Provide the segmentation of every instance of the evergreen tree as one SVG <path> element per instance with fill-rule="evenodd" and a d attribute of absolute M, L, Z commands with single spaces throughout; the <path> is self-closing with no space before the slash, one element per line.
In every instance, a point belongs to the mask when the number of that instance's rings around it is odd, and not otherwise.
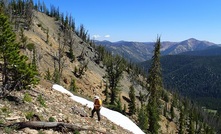
<path fill-rule="evenodd" d="M 173 101 L 170 108 L 171 118 L 171 120 L 172 122 L 175 116 L 174 109 L 174 101 Z"/>
<path fill-rule="evenodd" d="M 126 104 L 124 104 L 124 108 L 123 109 L 122 114 L 126 115 L 126 108 L 127 110 Z"/>
<path fill-rule="evenodd" d="M 121 113 L 122 113 L 122 103 L 121 102 L 120 95 L 117 101 L 116 107 L 116 111 L 117 111 Z"/>
<path fill-rule="evenodd" d="M 195 132 L 193 120 L 193 113 L 191 112 L 189 116 L 189 120 L 188 129 L 187 130 L 188 134 L 195 134 Z"/>
<path fill-rule="evenodd" d="M 77 87 L 76 84 L 75 80 L 76 79 L 72 78 L 70 86 L 70 91 L 75 92 L 76 92 Z"/>
<path fill-rule="evenodd" d="M 148 71 L 147 83 L 149 84 L 149 92 L 150 92 L 152 97 L 150 98 L 159 98 L 160 93 L 161 94 L 163 87 L 161 67 L 160 60 L 160 49 L 161 45 L 160 38 L 157 38 L 157 40 L 155 44 L 154 54 L 152 58 L 152 63 L 150 69 Z"/>
<path fill-rule="evenodd" d="M 53 80 L 55 83 L 60 84 L 60 74 L 57 68 L 55 68 L 53 75 Z"/>
<path fill-rule="evenodd" d="M 135 94 L 135 90 L 133 86 L 130 87 L 129 96 L 130 100 L 129 105 L 129 114 L 132 115 L 136 113 L 136 105 L 135 101 L 136 97 Z"/>
<path fill-rule="evenodd" d="M 117 57 L 111 57 L 108 62 L 107 67 L 107 76 L 109 83 L 110 93 L 111 91 L 110 98 L 111 96 L 110 100 L 110 104 L 115 104 L 116 100 L 117 100 L 116 98 L 120 90 L 118 87 L 119 85 L 120 80 L 122 76 L 124 68 L 124 65 L 122 63 L 122 58 L 119 56 L 115 56 Z"/>
<path fill-rule="evenodd" d="M 159 115 L 159 111 L 157 103 L 157 101 L 155 100 L 151 101 L 149 101 L 148 104 L 147 108 L 148 112 L 149 129 L 148 129 L 151 134 L 156 134 L 160 133 L 158 131 L 160 127 L 159 123 L 158 122 L 160 119 Z"/>
<path fill-rule="evenodd" d="M 73 50 L 73 45 L 74 41 L 75 40 L 71 39 L 69 44 L 69 48 L 68 57 L 69 57 L 71 62 L 73 62 L 75 60 L 75 56 Z M 72 38 L 71 36 L 70 38 Z"/>
<path fill-rule="evenodd" d="M 2 76 L 3 85 L 1 91 L 1 96 L 7 96 L 11 91 L 15 90 L 19 90 L 28 88 L 28 85 L 33 84 L 37 84 L 38 80 L 34 76 L 38 74 L 37 73 L 36 69 L 32 65 L 27 63 L 28 58 L 24 55 L 20 55 L 19 44 L 14 42 L 16 38 L 14 34 L 6 16 L 2 14 L 0 14 L 0 52 L 1 58 Z"/>
<path fill-rule="evenodd" d="M 47 28 L 46 31 L 46 42 L 48 45 L 49 41 L 49 28 Z"/>
<path fill-rule="evenodd" d="M 52 77 L 50 72 L 49 67 L 46 72 L 45 79 L 47 80 L 51 80 L 51 76 Z"/>
<path fill-rule="evenodd" d="M 148 126 L 148 115 L 146 107 L 143 105 L 141 105 L 141 108 L 138 113 L 138 125 L 140 128 L 141 129 L 145 132 L 147 132 Z"/>
<path fill-rule="evenodd" d="M 184 117 L 184 111 L 182 107 L 180 111 L 179 123 L 179 127 L 178 134 L 184 134 L 184 130 L 185 126 L 184 127 L 185 123 L 184 125 L 185 122 Z"/>
<path fill-rule="evenodd" d="M 162 80 L 161 70 L 160 57 L 160 49 L 161 45 L 160 38 L 157 38 L 157 40 L 155 44 L 154 54 L 152 58 L 152 62 L 151 67 L 148 71 L 147 83 L 149 84 L 148 89 L 150 93 L 150 97 L 148 101 L 148 105 L 147 108 L 149 116 L 149 131 L 154 134 L 157 134 L 160 127 L 159 123 L 157 122 L 160 120 L 159 113 L 159 98 L 163 87 Z"/>
<path fill-rule="evenodd" d="M 139 91 L 139 100 L 142 106 L 145 101 L 145 95 L 141 93 L 143 92 Z"/>
<path fill-rule="evenodd" d="M 22 45 L 21 43 L 21 48 L 26 49 L 27 41 L 28 38 L 26 38 L 28 37 L 24 35 L 24 29 L 22 27 L 20 30 L 19 36 L 20 34 L 20 38 Z"/>
<path fill-rule="evenodd" d="M 106 84 L 104 92 L 104 94 L 106 97 L 104 101 L 106 103 L 110 102 L 109 101 L 109 95 L 108 88 L 108 84 Z"/>

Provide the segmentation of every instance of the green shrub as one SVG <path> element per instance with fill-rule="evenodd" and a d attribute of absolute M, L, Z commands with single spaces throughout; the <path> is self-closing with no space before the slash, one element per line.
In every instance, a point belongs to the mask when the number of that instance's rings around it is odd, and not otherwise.
<path fill-rule="evenodd" d="M 76 130 L 72 133 L 75 134 L 79 134 L 81 133 L 77 130 Z"/>
<path fill-rule="evenodd" d="M 116 130 L 116 128 L 113 124 L 112 126 L 112 130 Z"/>
<path fill-rule="evenodd" d="M 8 112 L 8 108 L 5 106 L 1 108 L 1 110 L 3 113 L 7 113 Z"/>
<path fill-rule="evenodd" d="M 23 101 L 28 102 L 32 102 L 32 98 L 31 97 L 28 93 L 25 93 L 23 100 Z"/>
<path fill-rule="evenodd" d="M 31 111 L 29 112 L 27 112 L 25 116 L 26 118 L 26 119 L 30 120 L 34 115 L 35 114 Z"/>
<path fill-rule="evenodd" d="M 13 132 L 13 128 L 11 127 L 4 127 L 4 130 L 3 131 L 7 134 L 11 134 Z"/>
<path fill-rule="evenodd" d="M 26 48 L 30 51 L 32 51 L 36 48 L 35 47 L 34 43 L 31 43 L 27 44 Z"/>
<path fill-rule="evenodd" d="M 40 104 L 44 107 L 46 107 L 45 101 L 43 97 L 41 96 L 43 95 L 39 95 L 37 98 L 37 102 L 38 100 Z"/>
<path fill-rule="evenodd" d="M 55 122 L 55 118 L 53 117 L 49 117 L 49 122 Z"/>
<path fill-rule="evenodd" d="M 117 105 L 113 105 L 109 104 L 108 106 L 107 104 L 107 108 L 108 108 L 115 111 L 122 113 L 122 109 Z"/>
<path fill-rule="evenodd" d="M 39 129 L 38 134 L 46 134 L 42 131 L 44 130 L 40 130 Z"/>
<path fill-rule="evenodd" d="M 72 92 L 76 92 L 77 87 L 76 84 L 74 77 L 71 81 L 70 88 L 71 93 Z"/>

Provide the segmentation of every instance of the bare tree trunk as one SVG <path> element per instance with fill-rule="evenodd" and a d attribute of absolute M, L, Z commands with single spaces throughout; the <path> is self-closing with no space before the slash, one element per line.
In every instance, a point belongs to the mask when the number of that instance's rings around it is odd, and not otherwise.
<path fill-rule="evenodd" d="M 21 129 L 28 127 L 28 128 L 37 129 L 52 129 L 58 131 L 66 132 L 81 131 L 94 131 L 104 134 L 112 134 L 109 132 L 105 132 L 101 130 L 97 130 L 94 128 L 90 128 L 75 126 L 77 125 L 61 122 L 50 122 L 34 121 L 29 121 L 27 122 L 20 122 L 14 123 L 10 125 L 7 125 L 7 127 L 11 127 L 12 127 L 18 130 Z M 6 127 L 6 126 L 1 125 L 1 127 Z"/>

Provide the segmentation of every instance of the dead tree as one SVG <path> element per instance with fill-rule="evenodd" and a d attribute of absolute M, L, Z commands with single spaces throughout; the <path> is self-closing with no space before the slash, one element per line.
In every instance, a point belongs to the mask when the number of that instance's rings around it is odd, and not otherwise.
<path fill-rule="evenodd" d="M 17 130 L 19 130 L 27 127 L 29 128 L 38 130 L 43 129 L 52 129 L 56 131 L 59 131 L 64 133 L 76 131 L 93 131 L 98 132 L 104 134 L 111 134 L 110 132 L 106 132 L 101 130 L 98 130 L 94 128 L 88 127 L 89 128 L 85 127 L 81 127 L 73 124 L 61 122 L 50 122 L 34 121 L 29 121 L 25 122 L 19 122 L 8 125 L 5 125 L 1 124 L 0 127 L 8 127 L 13 128 Z"/>

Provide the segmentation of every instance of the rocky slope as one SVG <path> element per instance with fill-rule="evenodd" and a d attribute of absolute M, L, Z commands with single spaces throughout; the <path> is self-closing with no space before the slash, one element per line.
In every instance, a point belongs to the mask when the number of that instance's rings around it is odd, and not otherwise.
<path fill-rule="evenodd" d="M 132 133 L 116 125 L 108 120 L 104 116 L 100 122 L 97 122 L 96 115 L 93 119 L 89 117 L 91 109 L 90 109 L 75 102 L 68 97 L 68 96 L 50 88 L 52 86 L 50 82 L 41 81 L 40 85 L 36 86 L 36 87 L 31 90 L 13 93 L 12 95 L 18 97 L 17 100 L 21 101 L 17 102 L 5 100 L 0 100 L 0 111 L 1 115 L 0 119 L 1 123 L 11 124 L 15 122 L 22 122 L 32 120 L 36 120 L 34 117 L 39 117 L 41 121 L 48 121 L 52 120 L 56 122 L 63 122 L 73 124 L 77 126 L 86 128 L 90 128 L 108 133 L 109 132 L 115 134 L 119 133 L 124 134 L 129 134 Z M 63 132 L 55 131 L 51 129 L 47 130 L 40 130 L 25 128 L 21 130 L 16 130 L 4 128 L 5 129 L 0 129 L 0 133 L 6 132 L 12 134 L 10 133 L 19 134 L 17 133 L 24 134 L 38 134 L 41 132 L 45 134 L 54 134 L 65 133 Z M 85 114 L 83 116 L 75 111 L 76 107 Z M 85 134 L 89 133 L 93 133 L 96 131 L 80 131 L 80 133 Z M 24 97 L 27 92 L 30 96 L 31 100 L 29 101 Z M 39 99 L 40 94 L 41 95 L 44 102 L 43 104 Z M 43 87 L 41 85 L 48 86 L 48 88 Z M 32 117 L 34 118 L 28 118 L 32 115 L 36 115 Z"/>
<path fill-rule="evenodd" d="M 76 125 L 80 127 L 94 128 L 108 133 L 109 132 L 115 134 L 129 134 L 132 133 L 111 122 L 104 117 L 103 117 L 101 122 L 97 123 L 96 118 L 92 119 L 88 117 L 83 117 L 73 111 L 72 107 L 76 106 L 86 113 L 86 115 L 90 115 L 90 109 L 75 102 L 68 98 L 68 96 L 53 90 L 52 89 L 52 82 L 43 79 L 46 75 L 48 69 L 52 75 L 54 71 L 55 59 L 58 54 L 58 49 L 59 43 L 64 43 L 64 38 L 58 34 L 61 33 L 61 26 L 60 22 L 40 12 L 35 12 L 34 15 L 32 28 L 28 31 L 24 31 L 25 36 L 28 38 L 27 42 L 35 44 L 37 55 L 36 54 L 38 68 L 41 79 L 40 84 L 35 87 L 31 90 L 18 92 L 14 92 L 12 95 L 17 97 L 18 102 L 6 100 L 0 100 L 0 123 L 9 124 L 16 122 L 31 120 L 30 115 L 35 115 L 40 118 L 41 121 L 49 121 L 49 118 L 55 121 L 68 123 Z M 73 46 L 75 58 L 83 52 L 85 56 L 85 59 L 88 63 L 87 70 L 81 78 L 75 77 L 73 73 L 75 67 L 79 68 L 81 64 L 77 59 L 71 63 L 70 59 L 64 56 L 63 61 L 64 61 L 63 68 L 63 74 L 61 78 L 61 85 L 67 89 L 70 88 L 71 79 L 75 79 L 77 88 L 77 94 L 90 100 L 95 95 L 99 95 L 104 100 L 105 98 L 102 92 L 104 89 L 106 82 L 104 78 L 106 69 L 92 61 L 96 53 L 91 47 L 74 34 L 72 36 L 74 41 Z M 28 134 L 41 133 L 65 133 L 52 130 L 38 130 L 26 128 L 18 131 L 9 128 L 0 129 L 1 132 Z M 172 133 L 177 131 L 177 127 L 174 122 L 170 122 L 162 116 L 161 126 L 161 132 L 164 133 L 170 132 Z M 128 98 L 129 87 L 131 86 L 130 77 L 127 73 L 124 73 L 123 79 L 121 81 L 121 90 L 122 88 L 121 96 Z M 31 51 L 27 49 L 21 51 L 31 59 L 33 55 Z M 46 43 L 46 34 L 45 29 L 49 29 L 49 43 Z M 140 85 L 135 86 L 137 96 L 142 89 Z M 93 131 L 82 131 L 79 133 L 96 133 Z M 122 98 L 122 103 L 127 105 L 126 101 Z M 65 49 L 66 53 L 69 49 L 66 45 Z M 17 38 L 19 38 L 19 33 L 17 33 Z"/>

